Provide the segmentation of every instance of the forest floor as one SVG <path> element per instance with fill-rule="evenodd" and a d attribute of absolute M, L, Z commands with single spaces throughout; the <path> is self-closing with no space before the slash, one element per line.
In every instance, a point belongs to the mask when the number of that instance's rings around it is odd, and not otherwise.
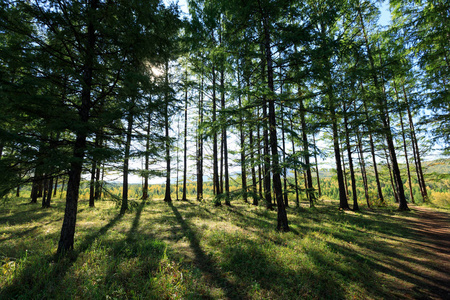
<path fill-rule="evenodd" d="M 411 212 L 398 212 L 395 206 L 377 207 L 372 211 L 363 207 L 360 212 L 339 211 L 337 201 L 321 201 L 314 207 L 287 208 L 291 231 L 284 234 L 276 231 L 276 211 L 267 211 L 263 206 L 255 207 L 234 199 L 232 207 L 214 207 L 211 202 L 177 201 L 168 204 L 158 199 L 144 201 L 136 200 L 131 211 L 121 217 L 114 201 L 98 201 L 95 208 L 89 208 L 86 200 L 79 203 L 75 249 L 70 255 L 61 258 L 55 255 L 64 213 L 64 201 L 55 201 L 50 209 L 43 209 L 36 205 L 29 205 L 27 199 L 14 199 L 0 205 L 0 299 L 450 299 L 450 211 L 411 205 Z"/>
<path fill-rule="evenodd" d="M 416 284 L 403 286 L 405 295 L 411 296 L 411 290 L 419 290 L 421 294 L 430 298 L 441 299 L 450 299 L 450 216 L 448 212 L 443 212 L 432 208 L 414 205 L 409 204 L 409 208 L 414 212 L 414 217 L 406 217 L 407 225 L 416 235 L 416 239 L 410 239 L 406 246 L 409 250 L 417 253 L 416 262 L 412 261 L 410 265 L 410 269 L 402 268 L 406 276 L 410 276 Z M 429 291 L 421 290 L 420 285 L 428 287 Z"/>

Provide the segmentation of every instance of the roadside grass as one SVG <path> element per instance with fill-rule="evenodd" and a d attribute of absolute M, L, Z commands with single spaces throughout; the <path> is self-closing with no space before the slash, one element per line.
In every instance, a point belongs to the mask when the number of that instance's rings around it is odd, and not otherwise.
<path fill-rule="evenodd" d="M 360 212 L 338 211 L 336 202 L 322 202 L 315 208 L 287 208 L 291 232 L 281 233 L 275 230 L 276 212 L 235 201 L 232 207 L 214 207 L 211 202 L 177 201 L 169 204 L 157 199 L 137 202 L 132 211 L 120 217 L 113 201 L 98 201 L 95 208 L 89 208 L 87 202 L 81 200 L 78 212 L 75 251 L 63 258 L 55 256 L 64 210 L 64 202 L 54 202 L 51 209 L 42 209 L 37 205 L 27 204 L 27 199 L 17 199 L 0 208 L 0 244 L 1 272 L 0 279 L 0 299 L 371 299 L 436 297 L 446 292 L 421 274 L 442 271 L 427 257 L 432 257 L 433 251 L 413 246 L 421 243 L 407 222 L 416 212 L 399 212 L 389 206 Z"/>

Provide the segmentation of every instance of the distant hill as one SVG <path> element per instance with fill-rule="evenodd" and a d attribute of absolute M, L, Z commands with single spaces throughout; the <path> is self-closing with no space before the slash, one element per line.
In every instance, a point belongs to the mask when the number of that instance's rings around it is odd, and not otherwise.
<path fill-rule="evenodd" d="M 426 173 L 430 173 L 441 174 L 450 175 L 450 159 L 437 159 L 439 160 L 427 161 L 423 162 L 423 166 L 425 174 Z"/>

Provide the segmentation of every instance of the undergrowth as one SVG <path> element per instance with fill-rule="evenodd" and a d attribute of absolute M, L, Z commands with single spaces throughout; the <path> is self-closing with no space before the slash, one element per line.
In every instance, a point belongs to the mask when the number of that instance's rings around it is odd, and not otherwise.
<path fill-rule="evenodd" d="M 404 246 L 416 237 L 405 220 L 413 213 L 399 212 L 390 206 L 359 212 L 339 211 L 335 202 L 319 202 L 315 208 L 288 208 L 291 231 L 286 234 L 275 231 L 276 212 L 234 201 L 231 207 L 215 207 L 210 203 L 189 201 L 166 204 L 162 200 L 138 201 L 131 211 L 121 217 L 113 201 L 98 201 L 95 208 L 89 208 L 87 202 L 80 202 L 78 215 L 75 250 L 64 257 L 55 256 L 64 210 L 64 202 L 54 202 L 51 209 L 42 209 L 38 206 L 27 204 L 24 199 L 15 199 L 0 207 L 0 219 L 1 299 L 369 299 L 401 298 L 408 294 L 412 299 L 431 292 L 411 291 L 411 286 L 421 286 L 425 283 L 408 273 L 412 273 L 410 261 L 416 258 L 416 251 Z M 426 268 L 433 269 L 431 262 Z"/>

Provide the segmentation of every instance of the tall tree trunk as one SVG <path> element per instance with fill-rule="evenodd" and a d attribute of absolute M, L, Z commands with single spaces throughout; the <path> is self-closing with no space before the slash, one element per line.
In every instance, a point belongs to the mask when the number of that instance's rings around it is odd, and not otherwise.
<path fill-rule="evenodd" d="M 46 192 L 43 198 L 42 207 L 45 208 L 50 208 L 51 206 L 51 201 L 53 189 L 53 177 L 50 176 L 46 181 Z"/>
<path fill-rule="evenodd" d="M 186 193 L 187 189 L 187 134 L 188 126 L 187 128 L 188 112 L 188 90 L 186 86 L 185 93 L 185 97 L 184 118 L 184 146 L 183 177 L 183 188 L 182 201 L 187 201 L 187 197 Z M 187 70 L 186 72 L 186 82 L 187 80 Z"/>
<path fill-rule="evenodd" d="M 345 193 L 348 200 L 349 197 L 348 186 L 347 173 L 346 168 L 344 151 L 345 147 L 343 144 L 343 141 L 340 141 L 341 148 L 341 152 L 342 158 L 341 156 L 342 166 L 344 179 Z"/>
<path fill-rule="evenodd" d="M 129 161 L 131 145 L 132 133 L 134 115 L 132 111 L 134 110 L 134 102 L 129 109 L 127 122 L 127 126 L 125 146 L 124 160 L 123 169 L 123 181 L 122 202 L 120 212 L 121 216 L 128 210 L 128 183 L 129 165 Z"/>
<path fill-rule="evenodd" d="M 165 131 L 165 143 L 166 165 L 166 182 L 164 202 L 172 202 L 171 195 L 171 166 L 170 147 L 169 124 L 169 95 L 168 91 L 169 81 L 168 76 L 169 78 L 169 63 L 170 62 L 166 61 L 165 66 L 165 90 L 166 88 L 165 97 L 164 123 Z"/>
<path fill-rule="evenodd" d="M 255 151 L 255 147 L 253 137 L 253 127 L 254 126 L 250 125 L 249 132 L 249 136 L 250 154 L 251 173 L 252 175 L 252 200 L 253 200 L 252 204 L 256 206 L 258 205 L 258 198 L 259 198 L 257 194 L 257 180 L 256 175 L 255 160 L 254 155 Z"/>
<path fill-rule="evenodd" d="M 203 201 L 203 134 L 201 129 L 203 122 L 203 86 L 204 82 L 203 69 L 202 67 L 201 82 L 199 93 L 199 116 L 198 133 L 198 137 L 197 160 L 197 201 Z"/>
<path fill-rule="evenodd" d="M 221 203 L 219 197 L 217 197 L 220 193 L 219 171 L 218 160 L 218 148 L 217 133 L 214 128 L 213 139 L 213 187 L 214 195 L 216 195 L 215 200 L 215 205 L 220 207 Z M 217 118 L 216 103 L 216 75 L 215 68 L 213 65 L 212 74 L 213 81 L 212 84 L 212 93 L 213 91 L 212 100 L 212 114 L 213 112 L 212 118 L 213 126 L 216 127 Z"/>
<path fill-rule="evenodd" d="M 398 192 L 396 186 L 394 182 L 394 179 L 392 170 L 391 165 L 389 161 L 389 157 L 386 148 L 384 148 L 384 149 L 386 160 L 387 165 L 390 178 L 391 186 L 393 191 L 394 197 L 396 203 L 399 203 L 399 199 Z"/>
<path fill-rule="evenodd" d="M 372 159 L 373 166 L 374 170 L 374 174 L 377 188 L 377 195 L 380 202 L 380 203 L 384 204 L 385 202 L 383 194 L 377 165 L 375 147 L 373 139 L 371 126 L 367 126 L 368 134 L 369 138 L 369 142 Z M 368 123 L 370 122 L 366 101 L 363 101 L 364 110 L 364 114 Z M 363 93 L 364 93 L 364 88 L 362 82 L 360 82 L 360 86 Z"/>
<path fill-rule="evenodd" d="M 72 250 L 74 246 L 74 237 L 76 224 L 77 208 L 82 169 L 86 145 L 87 134 L 84 128 L 76 132 L 76 137 L 73 149 L 73 159 L 70 165 L 68 185 L 67 188 L 65 213 L 59 242 L 57 252 L 59 254 Z M 98 0 L 89 0 L 89 8 L 87 16 L 88 21 L 87 32 L 87 37 L 86 58 L 83 69 L 81 100 L 81 104 L 78 113 L 82 127 L 87 127 L 89 119 L 89 115 L 91 104 L 91 94 L 96 37 L 93 23 L 94 13 L 97 9 L 98 4 Z"/>
<path fill-rule="evenodd" d="M 220 190 L 219 194 L 222 194 L 224 191 L 224 145 L 223 134 L 223 130 L 221 130 L 220 141 L 220 159 L 219 178 Z"/>
<path fill-rule="evenodd" d="M 413 121 L 410 107 L 408 99 L 404 85 L 402 87 L 405 102 L 407 109 L 408 118 L 409 122 L 411 139 L 416 168 L 417 175 L 422 197 L 424 202 L 428 202 L 428 196 L 425 182 L 423 172 L 419 149 L 417 140 Z"/>
<path fill-rule="evenodd" d="M 244 202 L 248 203 L 247 186 L 247 182 L 246 159 L 246 151 L 245 142 L 244 125 L 243 114 L 242 109 L 243 111 L 241 95 L 239 94 L 238 98 L 239 114 L 239 124 L 240 142 L 241 152 L 240 150 L 241 170 L 241 178 L 243 197 Z M 241 87 L 241 82 L 240 78 L 239 71 L 237 72 L 238 78 L 238 88 L 240 91 Z"/>
<path fill-rule="evenodd" d="M 142 200 L 147 200 L 149 196 L 148 194 L 149 182 L 149 168 L 150 152 L 149 154 L 150 148 L 150 139 L 151 119 L 151 115 L 150 108 L 147 115 L 147 122 L 145 140 L 146 144 L 145 142 L 144 172 L 144 180 L 142 196 Z M 152 99 L 149 99 L 149 105 L 151 100 Z"/>
<path fill-rule="evenodd" d="M 410 166 L 407 149 L 406 135 L 404 126 L 403 119 L 402 109 L 400 108 L 399 97 L 397 88 L 395 80 L 393 81 L 394 85 L 394 88 L 397 100 L 397 104 L 399 109 L 399 116 L 400 120 L 402 137 L 403 143 L 403 149 L 405 154 L 405 158 L 407 170 L 408 182 L 409 187 L 410 197 L 412 203 L 415 203 L 414 198 L 414 196 L 412 188 L 412 182 L 411 177 Z"/>
<path fill-rule="evenodd" d="M 299 95 L 300 113 L 302 133 L 303 151 L 303 156 L 305 161 L 307 189 L 306 190 L 307 195 L 310 202 L 310 207 L 314 206 L 315 197 L 315 193 L 312 182 L 312 177 L 310 159 L 309 144 L 307 134 L 306 122 L 305 118 L 306 110 L 303 102 L 302 95 Z"/>
<path fill-rule="evenodd" d="M 62 198 L 62 194 L 63 194 L 65 186 L 65 176 L 63 176 L 62 179 L 62 183 L 60 191 L 60 195 L 59 198 Z"/>
<path fill-rule="evenodd" d="M 57 193 L 58 180 L 59 176 L 57 176 L 56 175 L 55 180 L 53 191 L 54 191 L 53 193 L 53 197 L 56 197 Z"/>
<path fill-rule="evenodd" d="M 338 181 L 339 193 L 340 206 L 338 207 L 341 209 L 349 209 L 346 192 L 346 188 L 345 186 L 343 173 L 341 160 L 341 156 L 339 142 L 337 118 L 336 119 L 334 104 L 332 104 L 330 108 L 332 127 L 333 145 L 335 157 L 337 177 Z M 329 101 L 333 103 L 333 100 Z"/>
<path fill-rule="evenodd" d="M 349 128 L 347 112 L 347 108 L 345 102 L 344 103 L 344 117 L 345 135 L 347 150 L 348 160 L 350 173 L 351 181 L 352 192 L 353 206 L 353 210 L 355 211 L 359 210 L 359 207 L 357 199 L 356 181 L 354 169 L 353 164 L 352 154 L 350 140 Z"/>
<path fill-rule="evenodd" d="M 358 149 L 358 154 L 363 182 L 364 188 L 365 197 L 368 208 L 371 208 L 369 196 L 369 192 L 368 181 L 365 162 L 364 157 L 364 153 L 362 145 L 362 140 L 359 128 L 356 128 L 357 145 Z M 355 110 L 354 108 L 355 115 L 357 114 L 356 103 L 354 103 L 354 104 Z"/>
<path fill-rule="evenodd" d="M 179 157 L 179 140 L 177 137 L 176 150 L 176 159 L 177 157 L 176 166 L 176 190 L 175 192 L 176 196 L 176 200 L 179 201 L 179 164 L 180 160 Z M 177 126 L 177 135 L 179 138 L 180 134 L 180 120 L 178 117 Z"/>
<path fill-rule="evenodd" d="M 89 207 L 94 207 L 95 205 L 95 200 L 94 202 L 95 196 L 95 180 L 96 166 L 96 162 L 94 158 L 92 158 L 92 163 L 90 172 L 91 174 L 89 188 Z"/>
<path fill-rule="evenodd" d="M 223 154 L 222 161 L 224 165 L 224 172 L 225 194 L 225 205 L 229 206 L 231 205 L 229 196 L 230 192 L 229 179 L 228 157 L 227 136 L 227 127 L 225 113 L 225 88 L 224 67 L 222 63 L 220 74 L 221 99 L 222 119 L 221 117 L 222 125 L 221 123 L 222 129 L 222 135 L 221 133 Z"/>
<path fill-rule="evenodd" d="M 273 183 L 277 206 L 277 230 L 283 231 L 285 232 L 290 230 L 289 228 L 287 216 L 283 199 L 282 183 L 281 182 L 278 149 L 278 145 L 276 124 L 275 101 L 274 99 L 268 99 L 269 119 L 270 143 L 272 158 L 272 165 Z M 265 57 L 267 65 L 267 81 L 269 89 L 274 93 L 273 71 L 272 58 L 271 41 L 268 21 L 265 16 L 260 4 L 259 2 L 262 17 L 264 33 L 264 43 Z"/>
<path fill-rule="evenodd" d="M 261 157 L 262 159 L 261 150 L 261 137 L 260 128 L 261 130 L 260 122 L 258 122 L 257 125 L 257 144 L 258 164 L 258 182 L 259 184 L 258 189 L 259 197 L 260 199 L 264 199 L 263 196 L 263 191 L 262 187 L 263 185 L 262 172 Z M 259 110 L 258 108 L 258 114 L 257 118 L 260 119 L 260 115 Z"/>
<path fill-rule="evenodd" d="M 283 192 L 284 190 L 283 197 L 285 207 L 289 207 L 288 199 L 287 178 L 286 154 L 285 130 L 284 119 L 285 118 L 284 113 L 284 107 L 282 103 L 281 105 L 281 121 L 282 141 L 283 161 Z M 282 94 L 282 83 L 281 85 L 281 89 L 280 93 Z"/>
<path fill-rule="evenodd" d="M 31 198 L 31 204 L 35 204 L 37 203 L 38 195 L 39 181 L 41 180 L 40 177 L 41 177 L 38 165 L 35 169 L 35 173 L 32 181 Z"/>
<path fill-rule="evenodd" d="M 294 167 L 294 183 L 296 199 L 295 201 L 297 209 L 300 205 L 299 198 L 298 176 L 298 173 L 296 160 L 297 160 L 296 156 L 296 152 L 295 145 L 294 137 L 292 134 L 291 138 L 292 146 L 292 155 L 294 158 L 295 159 L 293 169 Z M 291 132 L 293 132 L 293 128 L 292 115 L 290 118 L 290 128 Z"/>
<path fill-rule="evenodd" d="M 380 108 L 380 112 L 383 128 L 391 162 L 392 164 L 392 170 L 395 184 L 399 199 L 399 210 L 409 210 L 405 197 L 403 183 L 401 179 L 400 170 L 398 164 L 395 148 L 389 122 L 389 113 L 387 109 L 387 101 L 386 96 L 382 89 L 382 86 L 379 84 L 374 62 L 369 44 L 369 41 L 366 32 L 364 22 L 361 11 L 360 7 L 358 7 L 358 12 L 360 20 L 361 27 L 363 34 L 366 47 L 372 75 L 373 79 L 374 85 L 379 94 L 376 100 Z"/>
<path fill-rule="evenodd" d="M 266 95 L 263 95 L 263 102 L 262 106 L 263 116 L 263 127 L 262 125 L 263 133 L 264 147 L 263 151 L 264 159 L 263 180 L 264 192 L 264 197 L 266 204 L 266 208 L 270 210 L 273 209 L 272 196 L 271 189 L 270 166 L 270 152 L 269 137 L 269 133 L 267 128 L 269 123 L 267 111 L 267 100 Z M 262 78 L 263 82 L 266 81 L 266 65 L 267 61 L 262 58 Z M 264 53 L 264 45 L 261 45 L 261 52 Z"/>
<path fill-rule="evenodd" d="M 89 207 L 94 207 L 95 205 L 95 193 L 96 181 L 95 183 L 96 175 L 96 171 L 98 162 L 97 161 L 96 156 L 95 158 L 93 154 L 92 159 L 91 173 L 90 184 L 89 205 Z M 96 134 L 96 135 L 94 144 L 96 149 L 97 148 L 99 147 L 99 134 Z"/>
<path fill-rule="evenodd" d="M 323 195 L 322 194 L 320 183 L 320 178 L 318 164 L 316 147 L 315 136 L 313 133 L 313 141 L 314 153 L 315 163 L 316 173 L 318 189 L 318 196 L 319 198 Z"/>

